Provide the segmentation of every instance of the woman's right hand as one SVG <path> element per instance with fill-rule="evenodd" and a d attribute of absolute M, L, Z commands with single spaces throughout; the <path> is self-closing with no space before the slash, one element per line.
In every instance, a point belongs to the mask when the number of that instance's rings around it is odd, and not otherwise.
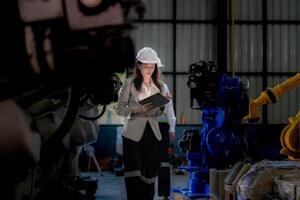
<path fill-rule="evenodd" d="M 153 109 L 154 108 L 156 107 L 151 103 L 149 103 L 147 104 L 141 105 L 133 108 L 133 113 L 143 113 Z"/>

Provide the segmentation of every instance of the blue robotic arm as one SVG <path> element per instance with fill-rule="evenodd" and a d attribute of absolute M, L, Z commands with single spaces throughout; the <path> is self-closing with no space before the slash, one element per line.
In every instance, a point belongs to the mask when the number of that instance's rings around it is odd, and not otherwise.
<path fill-rule="evenodd" d="M 202 128 L 199 130 L 186 130 L 183 138 L 179 143 L 180 146 L 187 155 L 189 166 L 182 168 L 190 173 L 188 188 L 178 191 L 189 197 L 194 198 L 209 197 L 209 168 L 226 168 L 243 158 L 245 154 L 245 148 L 241 141 L 240 137 L 237 130 L 237 126 L 241 121 L 247 111 L 249 101 L 246 84 L 236 77 L 231 78 L 224 74 L 219 73 L 215 64 L 211 61 L 206 62 L 200 61 L 189 66 L 189 78 L 187 84 L 190 89 L 191 108 L 196 109 L 200 109 L 202 112 L 201 121 L 202 119 Z M 194 100 L 196 100 L 198 107 L 194 107 Z"/>
<path fill-rule="evenodd" d="M 229 77 L 225 74 L 220 74 L 217 70 L 217 68 L 212 61 L 205 62 L 201 61 L 191 65 L 189 71 L 189 78 L 187 84 L 190 89 L 191 105 L 192 109 L 201 109 L 202 113 L 201 119 L 202 121 L 202 126 L 201 130 L 202 140 L 201 144 L 203 151 L 206 151 L 205 157 L 208 157 L 206 165 L 210 167 L 221 167 L 219 168 L 227 167 L 231 164 L 230 160 L 236 161 L 236 159 L 230 157 L 232 156 L 230 150 L 234 146 L 239 145 L 238 139 L 235 133 L 236 126 L 240 123 L 245 113 L 247 113 L 249 100 L 247 93 L 247 85 L 241 81 L 241 79 L 237 77 Z M 195 108 L 192 103 L 196 100 L 199 107 Z M 222 163 L 218 163 L 219 160 L 222 160 Z"/>

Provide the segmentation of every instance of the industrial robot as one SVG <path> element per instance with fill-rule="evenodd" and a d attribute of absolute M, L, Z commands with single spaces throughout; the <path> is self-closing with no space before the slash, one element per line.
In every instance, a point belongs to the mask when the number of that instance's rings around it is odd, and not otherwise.
<path fill-rule="evenodd" d="M 250 122 L 255 122 L 259 120 L 260 116 L 260 110 L 263 105 L 275 103 L 278 101 L 279 97 L 296 87 L 300 84 L 300 73 L 297 73 L 296 75 L 279 84 L 273 88 L 268 88 L 260 94 L 260 96 L 255 99 L 250 99 L 249 106 L 249 114 L 243 118 Z M 286 155 L 289 160 L 300 160 L 300 111 L 293 117 L 289 118 L 287 126 L 283 129 L 281 133 L 280 140 L 282 147 L 280 153 Z"/>
<path fill-rule="evenodd" d="M 0 166 L 0 199 L 33 199 L 37 200 L 70 199 L 93 199 L 98 185 L 97 181 L 78 177 L 78 161 L 80 149 L 85 148 L 97 139 L 98 129 L 97 119 L 103 115 L 107 104 L 117 101 L 118 91 L 121 86 L 121 82 L 115 73 L 123 73 L 135 64 L 134 46 L 129 34 L 132 27 L 133 19 L 141 17 L 144 11 L 144 3 L 140 0 L 40 0 L 11 0 L 3 2 L 2 7 L 8 11 L 2 17 L 3 24 L 1 46 L 4 50 L 1 56 L 2 65 L 0 69 Z M 100 113 L 97 108 L 103 108 Z"/>
<path fill-rule="evenodd" d="M 181 193 L 191 199 L 200 198 L 210 198 L 209 172 L 210 168 L 224 169 L 229 167 L 238 161 L 245 158 L 247 153 L 247 145 L 243 137 L 242 132 L 237 126 L 248 112 L 248 107 L 249 99 L 247 93 L 248 87 L 247 83 L 242 82 L 238 77 L 230 77 L 225 74 L 219 72 L 213 61 L 200 61 L 189 66 L 189 76 L 187 84 L 190 89 L 191 108 L 201 110 L 201 115 L 202 125 L 201 129 L 186 130 L 183 137 L 179 142 L 180 149 L 187 154 L 188 166 L 181 167 L 181 169 L 188 171 L 190 174 L 187 188 L 175 188 L 173 191 L 177 193 Z M 195 99 L 198 106 L 194 107 Z"/>
<path fill-rule="evenodd" d="M 288 159 L 279 160 L 262 160 L 252 164 L 248 163 L 237 163 L 232 169 L 230 173 L 225 180 L 226 187 L 225 188 L 231 195 L 236 196 L 240 199 L 299 199 L 300 195 L 299 189 L 300 171 L 300 111 L 294 117 L 290 117 L 287 124 L 281 133 L 280 140 L 282 148 L 280 151 L 281 154 L 286 155 Z M 254 99 L 250 99 L 249 106 L 249 112 L 243 119 L 250 122 L 257 122 L 260 118 L 260 108 L 264 105 L 276 103 L 281 96 L 299 85 L 300 85 L 300 73 L 297 74 L 283 82 L 272 88 L 268 88 L 260 94 L 258 98 Z"/>

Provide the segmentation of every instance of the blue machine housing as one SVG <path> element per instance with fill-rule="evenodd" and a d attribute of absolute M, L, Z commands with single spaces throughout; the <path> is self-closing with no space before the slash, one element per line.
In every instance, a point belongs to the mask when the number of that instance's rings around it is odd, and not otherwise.
<path fill-rule="evenodd" d="M 236 77 L 229 77 L 225 74 L 220 74 L 216 71 L 216 67 L 212 65 L 210 60 L 210 67 L 203 61 L 190 65 L 188 86 L 191 90 L 191 106 L 193 109 L 193 99 L 197 100 L 199 108 L 202 112 L 201 118 L 202 120 L 202 128 L 199 130 L 186 130 L 183 139 L 178 143 L 182 150 L 187 153 L 188 166 L 180 168 L 190 173 L 187 188 L 182 189 L 177 188 L 172 191 L 181 193 L 192 199 L 210 197 L 209 176 L 209 168 L 227 168 L 232 164 L 241 159 L 245 156 L 245 144 L 241 143 L 240 134 L 236 131 L 236 126 L 241 120 L 247 111 L 249 99 L 244 85 L 240 79 Z"/>

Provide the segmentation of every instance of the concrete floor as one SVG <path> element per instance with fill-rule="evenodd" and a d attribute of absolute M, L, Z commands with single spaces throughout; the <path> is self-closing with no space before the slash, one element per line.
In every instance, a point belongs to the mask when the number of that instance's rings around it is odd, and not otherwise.
<path fill-rule="evenodd" d="M 97 172 L 85 172 L 80 174 L 83 176 L 88 176 L 97 178 L 99 180 L 98 185 L 98 189 L 95 195 L 96 196 L 96 200 L 126 200 L 126 192 L 125 188 L 124 177 L 122 176 L 115 176 L 115 174 L 111 172 L 103 172 L 103 176 L 101 176 L 101 174 Z M 172 175 L 171 178 L 171 182 L 172 188 L 177 187 L 186 187 L 187 183 L 188 175 Z M 158 199 L 156 195 L 154 200 Z M 157 191 L 157 186 L 156 189 Z"/>

